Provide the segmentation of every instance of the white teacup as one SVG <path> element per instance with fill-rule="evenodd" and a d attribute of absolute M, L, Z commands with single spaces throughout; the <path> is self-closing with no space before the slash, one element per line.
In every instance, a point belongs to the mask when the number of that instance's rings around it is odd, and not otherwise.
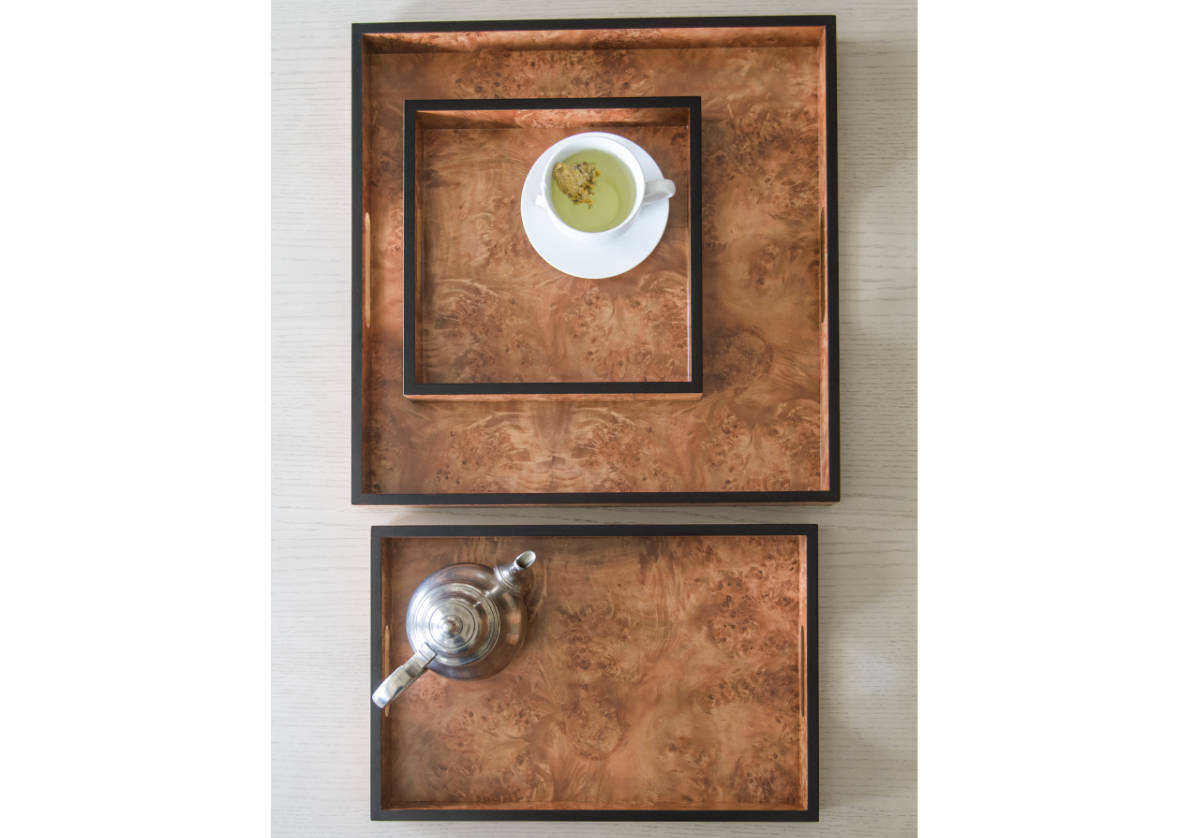
<path fill-rule="evenodd" d="M 543 171 L 539 173 L 539 191 L 535 199 L 536 205 L 546 211 L 553 225 L 566 236 L 582 241 L 599 242 L 615 237 L 632 224 L 644 204 L 673 197 L 676 185 L 669 179 L 646 181 L 644 172 L 634 156 L 617 135 L 603 132 L 585 132 L 562 139 L 548 149 Z M 554 165 L 578 152 L 593 149 L 603 151 L 613 155 L 627 167 L 635 183 L 635 195 L 632 208 L 626 217 L 614 227 L 598 232 L 588 232 L 572 226 L 561 219 L 555 210 L 550 197 L 553 186 Z"/>

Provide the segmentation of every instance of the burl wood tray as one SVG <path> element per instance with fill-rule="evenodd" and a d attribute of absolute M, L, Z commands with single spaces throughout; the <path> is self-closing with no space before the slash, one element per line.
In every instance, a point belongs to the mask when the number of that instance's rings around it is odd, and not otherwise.
<path fill-rule="evenodd" d="M 527 643 L 506 669 L 488 678 L 460 682 L 429 673 L 382 711 L 372 706 L 372 819 L 817 820 L 816 525 L 746 525 L 742 526 L 638 526 L 374 527 L 372 531 L 372 653 L 370 690 L 410 655 L 403 624 L 409 597 L 421 580 L 440 567 L 465 560 L 491 566 L 528 548 L 536 551 Z"/>
<path fill-rule="evenodd" d="M 352 499 L 354 503 L 472 504 L 832 501 L 839 499 L 837 316 L 835 45 L 833 16 L 748 18 L 359 24 L 353 28 L 354 228 Z M 430 401 L 405 397 L 405 261 L 418 256 L 405 247 L 404 112 L 408 100 L 700 96 L 702 225 L 702 397 L 697 400 L 634 398 L 589 400 Z M 625 282 L 579 280 L 569 313 L 586 331 L 606 317 L 653 324 L 656 310 L 637 310 Z M 480 369 L 464 362 L 448 319 L 436 327 L 446 351 L 427 351 L 418 364 L 438 382 L 460 377 L 480 381 Z M 465 299 L 462 319 L 492 328 L 508 314 L 505 294 Z M 629 352 L 593 358 L 595 377 L 608 376 Z M 500 230 L 478 217 L 471 234 L 487 238 Z"/>
<path fill-rule="evenodd" d="M 404 118 L 404 395 L 411 399 L 457 399 L 700 398 L 702 388 L 700 340 L 701 236 L 699 181 L 701 121 L 699 97 L 618 97 L 614 98 L 406 100 Z M 676 185 L 663 238 L 645 260 L 624 274 L 598 281 L 565 275 L 544 261 L 529 242 L 522 224 L 521 193 L 528 173 L 543 151 L 567 136 L 589 131 L 616 133 L 644 148 Z M 598 295 L 597 282 L 608 286 Z"/>

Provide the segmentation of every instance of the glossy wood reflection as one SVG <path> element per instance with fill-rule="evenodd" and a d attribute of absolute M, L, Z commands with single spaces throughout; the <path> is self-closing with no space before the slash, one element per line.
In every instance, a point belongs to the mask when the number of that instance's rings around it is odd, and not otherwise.
<path fill-rule="evenodd" d="M 669 809 L 805 809 L 807 802 L 806 684 L 802 675 L 800 638 L 806 622 L 804 536 L 661 536 L 655 537 L 491 538 L 407 538 L 385 540 L 383 562 L 384 665 L 389 672 L 410 654 L 402 627 L 409 594 L 430 571 L 460 560 L 492 565 L 528 548 L 538 551 L 530 637 L 522 653 L 501 674 L 474 681 L 455 681 L 428 674 L 386 709 L 382 725 L 383 807 Z"/>

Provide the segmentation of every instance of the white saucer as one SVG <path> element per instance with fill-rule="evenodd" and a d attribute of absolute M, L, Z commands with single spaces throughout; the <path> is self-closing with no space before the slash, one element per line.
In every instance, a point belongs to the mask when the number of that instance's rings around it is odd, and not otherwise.
<path fill-rule="evenodd" d="M 584 243 L 567 237 L 554 226 L 543 209 L 534 203 L 540 187 L 534 172 L 542 171 L 549 153 L 548 149 L 534 164 L 525 180 L 521 198 L 521 216 L 527 237 L 537 253 L 553 267 L 572 276 L 591 279 L 609 278 L 631 270 L 647 258 L 659 243 L 664 233 L 669 213 L 669 199 L 662 199 L 643 206 L 634 220 L 615 238 L 602 243 Z M 663 178 L 661 170 L 648 153 L 635 143 L 617 135 L 596 132 L 627 147 L 639 162 L 647 181 Z"/>

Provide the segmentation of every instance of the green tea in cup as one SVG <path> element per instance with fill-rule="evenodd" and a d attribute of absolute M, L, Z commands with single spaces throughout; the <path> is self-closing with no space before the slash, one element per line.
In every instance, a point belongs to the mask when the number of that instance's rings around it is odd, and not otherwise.
<path fill-rule="evenodd" d="M 632 210 L 637 196 L 637 188 L 633 175 L 622 161 L 609 152 L 591 149 L 574 153 L 555 164 L 550 189 L 553 210 L 563 222 L 578 230 L 586 232 L 601 232 L 617 226 L 626 219 Z"/>

